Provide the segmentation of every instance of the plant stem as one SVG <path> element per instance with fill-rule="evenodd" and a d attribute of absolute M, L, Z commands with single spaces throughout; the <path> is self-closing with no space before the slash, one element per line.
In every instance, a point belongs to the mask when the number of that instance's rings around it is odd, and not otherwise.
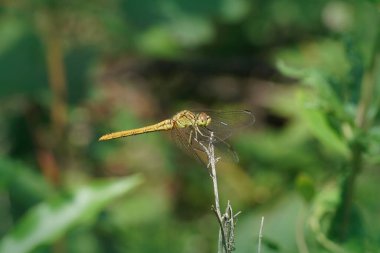
<path fill-rule="evenodd" d="M 46 37 L 46 42 L 47 58 L 49 78 L 49 82 L 52 93 L 52 109 L 51 113 L 53 128 L 56 137 L 59 141 L 62 137 L 63 133 L 67 120 L 66 91 L 66 78 L 63 57 L 63 51 L 61 38 L 57 35 L 55 31 L 51 31 Z"/>
<path fill-rule="evenodd" d="M 261 253 L 261 244 L 263 236 L 263 230 L 264 220 L 264 216 L 262 216 L 261 220 L 259 233 L 258 244 L 258 253 Z"/>
<path fill-rule="evenodd" d="M 337 216 L 335 218 L 336 231 L 334 231 L 335 237 L 340 241 L 345 241 L 349 234 L 351 226 L 350 226 L 352 219 L 353 203 L 355 184 L 357 177 L 361 170 L 362 166 L 362 150 L 357 144 L 352 146 L 352 152 L 351 167 L 348 175 L 344 179 L 342 185 L 342 192 L 341 196 L 342 202 L 338 208 L 337 212 Z"/>
<path fill-rule="evenodd" d="M 214 139 L 212 131 L 211 133 L 210 139 L 207 146 L 200 142 L 200 144 L 204 149 L 207 154 L 209 163 L 208 166 L 210 169 L 210 176 L 212 180 L 215 201 L 214 204 L 216 204 L 212 208 L 217 218 L 220 228 L 219 232 L 218 249 L 218 253 L 230 253 L 231 251 L 229 246 L 229 242 L 226 237 L 225 221 L 224 223 L 225 216 L 221 214 L 220 207 L 218 188 L 217 176 L 216 171 L 216 164 L 219 159 L 215 157 L 213 141 Z"/>
<path fill-rule="evenodd" d="M 220 227 L 219 237 L 220 237 L 219 241 L 219 245 L 222 244 L 225 251 L 226 253 L 230 252 L 228 250 L 227 244 L 226 235 L 224 228 L 223 220 L 220 209 L 219 195 L 218 190 L 218 186 L 216 170 L 216 164 L 217 160 L 215 157 L 214 151 L 214 147 L 211 141 L 208 149 L 209 153 L 209 163 L 211 168 L 211 172 L 210 175 L 213 183 L 213 187 L 215 200 L 215 207 L 213 208 L 218 220 Z M 218 251 L 220 251 L 220 245 Z"/>

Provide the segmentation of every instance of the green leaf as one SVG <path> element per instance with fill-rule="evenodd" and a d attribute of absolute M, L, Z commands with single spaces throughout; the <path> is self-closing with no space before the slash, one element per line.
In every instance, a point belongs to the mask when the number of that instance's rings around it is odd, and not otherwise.
<path fill-rule="evenodd" d="M 21 220 L 10 233 L 3 238 L 0 242 L 0 252 L 9 252 L 18 253 L 29 252 L 34 249 L 39 245 L 52 242 L 61 236 L 70 229 L 78 224 L 89 222 L 111 201 L 129 191 L 138 185 L 142 180 L 140 176 L 136 175 L 128 178 L 107 180 L 98 181 L 88 186 L 83 187 L 74 191 L 71 198 L 59 198 L 52 202 L 45 202 L 38 205 L 31 209 Z"/>
<path fill-rule="evenodd" d="M 294 78 L 298 79 L 307 86 L 309 86 L 318 93 L 318 97 L 316 99 L 318 103 L 328 104 L 330 108 L 332 108 L 340 114 L 342 110 L 341 105 L 342 101 L 340 100 L 339 96 L 333 88 L 331 82 L 328 77 L 321 71 L 317 69 L 313 68 L 309 69 L 304 67 L 294 67 L 288 64 L 281 60 L 277 60 L 277 67 L 279 71 L 288 76 Z"/>
<path fill-rule="evenodd" d="M 330 252 L 337 252 L 341 253 L 345 251 L 338 245 L 328 239 L 326 235 L 327 231 L 326 231 L 330 224 L 334 213 L 338 204 L 339 204 L 341 191 L 336 184 L 328 184 L 321 190 L 317 194 L 314 200 L 308 220 L 309 227 L 314 235 L 313 239 L 314 238 L 325 248 Z"/>
<path fill-rule="evenodd" d="M 20 201 L 27 202 L 34 200 L 41 200 L 50 196 L 54 192 L 54 188 L 45 180 L 41 174 L 36 173 L 32 166 L 19 161 L 13 159 L 0 156 L 0 189 L 5 190 L 13 189 L 15 194 L 21 196 Z"/>
<path fill-rule="evenodd" d="M 221 3 L 221 9 L 220 7 L 221 14 L 224 20 L 228 22 L 238 22 L 240 21 L 248 15 L 249 15 L 249 11 L 251 8 L 251 4 L 249 1 L 241 0 L 223 0 Z"/>
<path fill-rule="evenodd" d="M 310 202 L 313 198 L 316 192 L 314 179 L 309 175 L 304 173 L 299 175 L 298 175 L 296 179 L 296 187 L 298 191 L 304 199 L 305 201 Z"/>
<path fill-rule="evenodd" d="M 46 69 L 46 65 L 43 45 L 37 35 L 31 30 L 15 32 L 15 35 L 9 34 L 8 30 L 16 29 L 17 28 L 10 24 L 9 28 L 0 27 L 0 92 L 0 97 L 7 98 L 11 95 L 28 94 L 32 94 L 34 95 L 48 88 L 48 83 Z M 4 40 L 8 35 L 12 37 Z"/>
<path fill-rule="evenodd" d="M 326 117 L 324 112 L 319 108 L 306 108 L 304 107 L 302 111 L 302 116 L 306 122 L 307 126 L 312 133 L 325 147 L 334 152 L 343 156 L 344 157 L 348 157 L 349 153 L 349 149 L 347 145 L 344 141 L 342 137 L 337 134 L 329 123 Z M 306 102 L 305 98 L 301 98 L 302 102 Z"/>

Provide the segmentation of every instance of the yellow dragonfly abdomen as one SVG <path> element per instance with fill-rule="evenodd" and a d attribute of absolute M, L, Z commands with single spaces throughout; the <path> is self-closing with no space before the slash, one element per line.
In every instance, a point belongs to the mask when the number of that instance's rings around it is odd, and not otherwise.
<path fill-rule="evenodd" d="M 128 130 L 123 131 L 115 132 L 101 136 L 98 141 L 104 141 L 113 139 L 118 138 L 131 136 L 150 132 L 161 131 L 171 130 L 174 126 L 173 120 L 169 119 L 167 119 L 156 124 L 144 127 Z"/>

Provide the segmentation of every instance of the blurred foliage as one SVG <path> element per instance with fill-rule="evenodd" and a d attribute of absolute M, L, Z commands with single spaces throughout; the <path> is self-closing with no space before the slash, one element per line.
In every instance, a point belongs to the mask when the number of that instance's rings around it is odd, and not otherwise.
<path fill-rule="evenodd" d="M 256 117 L 255 125 L 230 140 L 241 160 L 236 165 L 227 161 L 217 164 L 222 206 L 230 199 L 235 212 L 241 209 L 236 228 L 236 252 L 256 252 L 261 216 L 265 217 L 261 252 L 376 252 L 380 247 L 379 203 L 377 196 L 380 160 L 380 114 L 379 1 L 281 0 L 274 1 L 222 0 L 193 1 L 177 0 L 117 0 L 109 1 L 5 0 L 0 5 L 0 185 L 0 252 L 217 252 L 218 223 L 210 208 L 213 201 L 211 181 L 207 170 L 180 151 L 164 132 L 101 143 L 96 141 L 99 136 L 110 131 L 134 128 L 167 118 L 181 109 L 202 108 L 223 110 L 250 109 Z M 144 183 L 125 196 L 141 179 L 135 173 L 144 175 Z"/>
<path fill-rule="evenodd" d="M 28 252 L 40 245 L 45 243 L 54 241 L 58 238 L 71 227 L 77 225 L 77 223 L 92 220 L 99 211 L 99 209 L 104 207 L 111 200 L 129 190 L 135 186 L 140 181 L 138 177 L 119 180 L 115 180 L 110 182 L 101 182 L 78 190 L 73 194 L 73 198 L 68 198 L 64 200 L 60 199 L 55 199 L 50 203 L 42 203 L 31 209 L 28 213 L 17 225 L 10 234 L 4 237 L 0 246 L 0 252 Z"/>

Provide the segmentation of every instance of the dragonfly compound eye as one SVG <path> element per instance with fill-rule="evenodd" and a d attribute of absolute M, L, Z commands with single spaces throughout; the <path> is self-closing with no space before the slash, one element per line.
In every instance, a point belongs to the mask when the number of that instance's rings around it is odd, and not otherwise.
<path fill-rule="evenodd" d="M 210 124 L 211 120 L 210 116 L 209 116 L 205 113 L 200 113 L 198 117 L 198 124 L 204 126 L 206 126 Z"/>

